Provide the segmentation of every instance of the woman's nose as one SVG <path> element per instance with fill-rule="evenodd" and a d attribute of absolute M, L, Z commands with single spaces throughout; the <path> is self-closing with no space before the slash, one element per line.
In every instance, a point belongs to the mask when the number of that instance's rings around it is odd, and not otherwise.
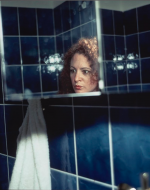
<path fill-rule="evenodd" d="M 78 72 L 76 72 L 74 80 L 75 80 L 76 83 L 78 81 L 81 80 L 81 74 Z"/>

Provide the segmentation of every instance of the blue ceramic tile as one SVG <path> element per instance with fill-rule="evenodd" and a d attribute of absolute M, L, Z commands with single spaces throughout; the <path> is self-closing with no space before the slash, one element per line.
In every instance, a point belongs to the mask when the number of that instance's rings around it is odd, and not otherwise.
<path fill-rule="evenodd" d="M 4 190 L 8 189 L 8 178 L 7 163 L 7 157 L 2 155 L 0 155 L 0 169 L 1 167 L 0 172 L 0 189 L 2 190 Z"/>
<path fill-rule="evenodd" d="M 44 63 L 44 58 L 50 56 L 48 55 L 53 55 L 55 52 L 55 43 L 54 39 L 55 41 L 54 37 L 39 37 L 40 51 L 41 62 Z"/>
<path fill-rule="evenodd" d="M 76 27 L 80 25 L 80 20 L 78 6 L 79 8 L 79 2 L 77 1 L 70 1 L 70 9 L 71 23 L 71 28 L 72 28 Z"/>
<path fill-rule="evenodd" d="M 116 86 L 114 87 L 108 87 L 106 88 L 106 92 L 109 94 L 118 92 L 119 91 L 118 88 L 120 87 Z"/>
<path fill-rule="evenodd" d="M 150 91 L 150 84 L 146 84 L 148 85 L 142 85 L 142 90 L 143 92 L 147 92 Z"/>
<path fill-rule="evenodd" d="M 59 53 L 60 55 L 64 53 L 63 47 L 63 43 L 62 34 L 56 37 L 56 53 Z"/>
<path fill-rule="evenodd" d="M 129 54 L 130 54 L 134 55 L 132 57 L 135 59 L 139 58 L 139 54 L 138 41 L 138 35 L 136 34 L 134 35 L 126 36 L 126 41 L 127 55 L 127 59 L 130 59 L 131 56 Z"/>
<path fill-rule="evenodd" d="M 0 133 L 0 153 L 5 154 L 7 154 L 6 149 L 6 142 L 5 133 Z"/>
<path fill-rule="evenodd" d="M 11 178 L 13 169 L 15 161 L 15 159 L 10 157 L 8 157 L 9 169 L 9 181 Z"/>
<path fill-rule="evenodd" d="M 20 31 L 20 35 L 37 35 L 36 20 L 36 15 L 35 8 L 19 8 L 19 19 Z"/>
<path fill-rule="evenodd" d="M 38 26 L 38 34 L 41 35 L 54 35 L 54 25 L 53 10 L 51 9 L 37 9 Z"/>
<path fill-rule="evenodd" d="M 65 54 L 71 46 L 71 32 L 69 31 L 65 33 L 64 32 L 63 37 L 64 50 Z"/>
<path fill-rule="evenodd" d="M 86 107 L 86 108 L 81 107 L 79 108 L 75 107 L 74 110 L 75 119 L 76 139 L 77 152 L 78 166 L 78 174 L 81 176 L 92 179 L 111 184 L 110 171 L 109 145 L 108 128 L 108 112 L 107 108 L 90 108 Z M 89 116 L 90 114 L 90 117 L 86 117 Z"/>
<path fill-rule="evenodd" d="M 50 71 L 51 67 L 50 65 L 45 65 L 41 66 L 42 68 L 42 86 L 43 92 L 52 91 L 56 91 L 58 90 L 57 85 L 57 71 L 52 71 L 52 72 Z"/>
<path fill-rule="evenodd" d="M 137 29 L 137 20 L 136 13 L 136 9 L 130 9 L 132 10 L 125 11 L 124 14 L 124 19 L 125 29 L 125 33 L 126 35 L 131 34 L 137 33 L 138 32 Z"/>
<path fill-rule="evenodd" d="M 150 48 L 149 44 L 150 38 L 150 32 L 145 32 L 147 33 L 143 33 L 139 34 L 140 49 L 140 54 L 141 58 L 148 57 L 150 57 Z"/>
<path fill-rule="evenodd" d="M 23 64 L 33 64 L 38 63 L 38 51 L 37 42 L 37 38 L 35 37 L 21 37 L 21 44 L 22 58 Z"/>
<path fill-rule="evenodd" d="M 128 90 L 127 85 L 122 85 L 124 86 L 118 86 L 119 90 L 119 92 L 127 92 Z"/>
<path fill-rule="evenodd" d="M 2 86 L 2 82 L 1 71 L 1 67 L 0 68 L 0 103 L 3 103 L 3 95 Z M 1 61 L 0 60 L 0 64 L 1 66 Z"/>
<path fill-rule="evenodd" d="M 62 4 L 61 5 L 62 16 L 62 20 L 63 32 L 68 31 L 66 30 L 70 30 L 71 26 L 71 17 L 69 9 L 69 2 L 67 1 Z"/>
<path fill-rule="evenodd" d="M 140 83 L 140 65 L 139 60 L 132 60 L 134 61 L 131 60 L 129 61 L 127 61 L 127 68 L 128 80 L 128 84 L 135 84 Z"/>
<path fill-rule="evenodd" d="M 13 105 L 9 106 L 5 106 L 5 113 L 6 123 L 7 139 L 8 155 L 15 157 L 16 156 L 16 152 L 17 142 L 16 144 L 17 137 L 19 133 L 19 128 L 21 127 L 23 120 L 22 106 L 21 105 L 15 106 L 16 105 Z"/>
<path fill-rule="evenodd" d="M 136 188 L 141 186 L 140 179 L 140 174 L 144 172 L 149 172 L 150 170 L 150 156 L 149 152 L 150 146 L 150 141 L 149 137 L 150 133 L 150 129 L 149 127 L 150 121 L 149 117 L 150 113 L 150 109 L 132 109 L 125 108 L 121 109 L 111 109 L 112 134 L 113 146 L 114 171 L 115 180 L 115 184 L 117 185 L 121 183 L 126 183 Z"/>
<path fill-rule="evenodd" d="M 139 32 L 142 32 L 150 30 L 150 28 L 149 24 L 146 24 L 150 22 L 150 5 L 147 5 L 137 8 L 138 18 L 138 22 Z"/>
<path fill-rule="evenodd" d="M 81 34 L 84 39 L 84 37 L 87 38 L 85 37 L 89 38 L 93 36 L 92 26 L 92 22 L 90 22 L 86 24 L 81 26 Z"/>
<path fill-rule="evenodd" d="M 81 37 L 81 28 L 80 27 L 73 29 L 71 32 L 72 44 L 75 44 Z"/>
<path fill-rule="evenodd" d="M 17 12 L 17 8 L 15 7 L 4 7 L 0 8 L 2 9 L 2 21 L 3 31 L 3 35 L 18 35 L 18 23 Z"/>
<path fill-rule="evenodd" d="M 115 34 L 118 35 L 124 35 L 124 30 L 123 23 L 124 25 L 123 15 L 124 13 L 120 11 L 113 11 L 114 18 L 114 22 Z"/>
<path fill-rule="evenodd" d="M 102 34 L 114 34 L 113 21 L 113 17 L 112 10 L 100 9 L 100 13 L 102 17 L 101 16 L 102 20 Z"/>
<path fill-rule="evenodd" d="M 97 183 L 86 180 L 80 179 L 79 177 L 79 190 L 84 190 L 82 189 L 87 190 L 112 190 L 111 186 L 110 188 L 108 187 L 102 186 L 101 184 L 97 184 Z"/>
<path fill-rule="evenodd" d="M 23 69 L 24 86 L 24 93 L 27 94 L 25 93 L 29 94 L 27 93 L 31 94 L 37 92 L 41 92 L 40 83 L 40 67 L 38 66 L 24 66 Z"/>
<path fill-rule="evenodd" d="M 105 58 L 105 60 L 113 60 L 115 53 L 115 47 L 114 40 L 114 36 L 103 36 L 104 44 Z"/>
<path fill-rule="evenodd" d="M 79 8 L 81 20 L 81 24 L 83 24 L 92 20 L 95 19 L 95 2 L 93 1 L 82 1 Z"/>
<path fill-rule="evenodd" d="M 56 35 L 62 33 L 63 29 L 62 31 L 62 18 L 61 14 L 62 16 L 61 9 L 61 5 L 60 5 L 54 9 L 54 17 L 55 29 L 55 33 Z"/>
<path fill-rule="evenodd" d="M 120 61 L 122 62 L 117 62 L 116 65 L 118 76 L 118 84 L 121 85 L 127 84 L 127 77 L 126 66 L 126 62 L 124 61 Z"/>
<path fill-rule="evenodd" d="M 142 79 L 142 83 L 150 83 L 150 59 L 142 59 L 141 62 L 141 71 Z"/>
<path fill-rule="evenodd" d="M 107 82 L 107 86 L 113 86 L 117 85 L 117 73 L 116 66 L 114 62 L 105 62 L 106 74 Z"/>
<path fill-rule="evenodd" d="M 136 84 L 138 85 L 130 85 L 128 86 L 129 92 L 141 92 L 141 84 Z"/>
<path fill-rule="evenodd" d="M 4 110 L 2 105 L 0 105 L 0 122 L 1 120 L 0 125 L 0 133 L 5 133 L 4 119 Z"/>
<path fill-rule="evenodd" d="M 44 112 L 46 124 L 47 126 L 47 131 L 49 140 L 50 154 L 50 161 L 51 167 L 60 170 L 75 174 L 75 161 L 74 148 L 73 129 L 73 128 L 72 107 L 50 107 L 50 106 L 46 108 Z"/>
<path fill-rule="evenodd" d="M 14 65 L 19 64 L 20 64 L 20 56 L 19 41 L 19 37 L 4 37 L 4 50 L 5 64 L 11 65 L 16 64 Z"/>
<path fill-rule="evenodd" d="M 77 189 L 76 178 L 76 177 L 69 175 L 59 172 L 52 170 L 51 169 L 51 174 L 52 186 L 52 190 L 57 190 L 59 189 L 64 190 L 68 189 L 71 190 L 75 190 Z"/>
<path fill-rule="evenodd" d="M 6 91 L 7 95 L 14 94 L 22 93 L 22 83 L 21 72 L 21 68 L 20 66 L 8 67 L 6 65 Z"/>
<path fill-rule="evenodd" d="M 115 41 L 116 49 L 116 53 L 117 55 L 121 55 L 125 57 L 125 50 L 124 37 L 122 36 L 115 36 Z"/>

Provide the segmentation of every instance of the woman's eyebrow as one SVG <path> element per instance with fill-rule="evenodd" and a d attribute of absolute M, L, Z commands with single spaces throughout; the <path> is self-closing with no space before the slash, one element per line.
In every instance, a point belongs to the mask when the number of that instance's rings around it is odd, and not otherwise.
<path fill-rule="evenodd" d="M 83 67 L 80 69 L 92 69 L 89 67 L 90 68 L 86 67 Z"/>

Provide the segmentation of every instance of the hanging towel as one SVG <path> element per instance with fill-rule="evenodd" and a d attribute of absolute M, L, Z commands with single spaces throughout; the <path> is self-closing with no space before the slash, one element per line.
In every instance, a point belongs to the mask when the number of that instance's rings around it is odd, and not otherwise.
<path fill-rule="evenodd" d="M 44 119 L 43 112 L 40 99 L 31 99 L 33 100 L 28 100 L 29 104 L 25 118 L 22 125 L 19 130 L 19 135 L 17 139 L 17 145 L 16 160 L 14 166 L 10 184 L 8 189 L 23 190 L 30 189 L 35 190 L 33 189 L 44 190 L 51 190 L 50 164 L 49 153 L 48 140 L 45 120 Z"/>

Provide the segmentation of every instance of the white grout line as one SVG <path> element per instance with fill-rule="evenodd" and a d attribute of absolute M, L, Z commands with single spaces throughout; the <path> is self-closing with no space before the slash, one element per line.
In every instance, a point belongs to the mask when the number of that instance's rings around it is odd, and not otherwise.
<path fill-rule="evenodd" d="M 0 153 L 0 155 L 8 157 L 6 156 L 8 155 Z"/>
<path fill-rule="evenodd" d="M 10 158 L 16 159 L 16 157 L 13 157 L 8 155 L 9 159 Z"/>

